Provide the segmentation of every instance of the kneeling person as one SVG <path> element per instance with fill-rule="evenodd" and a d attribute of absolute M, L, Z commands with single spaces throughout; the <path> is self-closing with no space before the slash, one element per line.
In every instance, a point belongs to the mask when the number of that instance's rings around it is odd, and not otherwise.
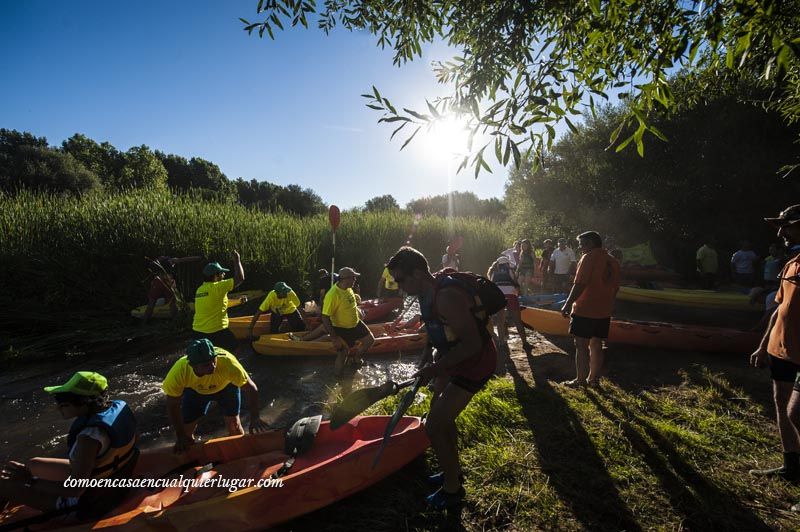
<path fill-rule="evenodd" d="M 299 299 L 295 292 L 285 282 L 278 282 L 266 297 L 254 315 L 249 328 L 250 336 L 261 313 L 268 311 L 271 313 L 270 324 L 270 334 L 275 334 L 279 332 L 284 316 L 288 320 L 291 332 L 303 331 L 306 327 L 304 320 L 299 309 L 300 303 Z"/>
<path fill-rule="evenodd" d="M 207 412 L 211 402 L 216 401 L 222 409 L 229 435 L 239 435 L 244 434 L 239 415 L 241 404 L 241 390 L 244 390 L 250 412 L 250 433 L 265 431 L 269 428 L 259 415 L 259 401 L 257 388 L 235 356 L 223 349 L 214 347 L 208 339 L 198 339 L 191 342 L 186 350 L 186 355 L 180 358 L 169 371 L 162 384 L 162 389 L 167 397 L 168 414 L 176 432 L 175 452 L 182 452 L 194 443 L 194 433 L 199 421 Z"/>
<path fill-rule="evenodd" d="M 109 401 L 107 379 L 98 373 L 83 371 L 75 373 L 64 385 L 43 388 L 52 395 L 62 416 L 66 419 L 75 418 L 67 436 L 68 458 L 32 458 L 27 465 L 13 461 L 6 463 L 0 472 L 0 499 L 6 499 L 44 511 L 62 510 L 67 514 L 74 509 L 79 519 L 96 519 L 107 513 L 122 502 L 128 491 L 126 488 L 65 486 L 65 479 L 130 478 L 140 453 L 136 445 L 136 421 L 132 412 L 125 402 L 120 400 Z"/>

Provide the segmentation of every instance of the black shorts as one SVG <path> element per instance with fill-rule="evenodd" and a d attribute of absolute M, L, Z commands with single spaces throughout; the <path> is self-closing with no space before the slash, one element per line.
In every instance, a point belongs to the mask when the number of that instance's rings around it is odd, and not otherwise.
<path fill-rule="evenodd" d="M 473 394 L 475 394 L 483 388 L 493 376 L 493 372 L 478 381 L 461 376 L 450 376 L 450 383 L 463 389 Z"/>
<path fill-rule="evenodd" d="M 581 317 L 573 315 L 570 322 L 569 333 L 574 336 L 588 339 L 597 338 L 608 339 L 610 324 L 610 318 L 599 318 L 601 319 Z"/>
<path fill-rule="evenodd" d="M 769 357 L 769 366 L 772 380 L 783 382 L 796 383 L 800 369 L 800 365 L 794 363 L 788 360 L 777 357 L 770 354 Z M 800 389 L 797 384 L 795 384 L 796 389 Z"/>
<path fill-rule="evenodd" d="M 353 347 L 358 340 L 371 335 L 371 331 L 370 330 L 363 321 L 359 320 L 358 324 L 353 328 L 342 328 L 333 326 L 334 332 L 346 342 L 349 347 Z"/>
<path fill-rule="evenodd" d="M 238 345 L 238 341 L 232 332 L 227 328 L 211 333 L 202 333 L 197 331 L 193 331 L 193 339 L 198 339 L 207 338 L 216 347 L 220 347 L 232 353 L 235 351 Z"/>
<path fill-rule="evenodd" d="M 303 319 L 298 309 L 292 313 L 288 314 L 271 313 L 270 324 L 270 334 L 274 334 L 278 333 L 284 318 L 287 318 L 291 332 L 295 332 L 304 331 L 306 327 Z"/>

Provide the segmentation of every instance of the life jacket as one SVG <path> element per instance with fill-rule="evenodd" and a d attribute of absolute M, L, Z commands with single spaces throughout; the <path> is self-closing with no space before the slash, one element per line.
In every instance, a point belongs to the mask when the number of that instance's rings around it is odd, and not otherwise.
<path fill-rule="evenodd" d="M 491 276 L 492 281 L 499 286 L 511 286 L 518 287 L 519 285 L 514 279 L 511 272 L 511 266 L 508 264 L 497 264 L 494 269 Z"/>
<path fill-rule="evenodd" d="M 67 439 L 68 449 L 72 449 L 80 432 L 84 429 L 90 427 L 98 427 L 105 431 L 110 437 L 110 446 L 104 454 L 98 457 L 91 473 L 91 478 L 104 478 L 118 475 L 123 472 L 132 471 L 138 456 L 138 449 L 136 445 L 136 420 L 131 410 L 123 400 L 113 400 L 107 409 L 89 416 L 80 416 L 72 424 Z"/>
<path fill-rule="evenodd" d="M 425 324 L 429 342 L 435 347 L 441 356 L 446 356 L 447 352 L 460 341 L 452 330 L 439 316 L 435 309 L 435 304 L 439 290 L 448 287 L 456 287 L 467 292 L 475 304 L 471 309 L 482 340 L 481 350 L 475 356 L 447 369 L 448 374 L 461 376 L 475 380 L 480 380 L 494 371 L 496 364 L 496 350 L 488 329 L 489 317 L 498 310 L 494 306 L 486 307 L 481 299 L 477 286 L 480 279 L 487 280 L 469 272 L 457 272 L 449 267 L 433 274 L 435 280 L 433 292 L 430 301 L 425 301 L 420 297 L 420 313 Z M 500 297 L 504 297 L 495 286 Z"/>

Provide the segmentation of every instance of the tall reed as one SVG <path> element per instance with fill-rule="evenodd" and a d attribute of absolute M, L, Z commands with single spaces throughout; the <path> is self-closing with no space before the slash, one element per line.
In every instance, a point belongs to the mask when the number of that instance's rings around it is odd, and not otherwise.
<path fill-rule="evenodd" d="M 5 292 L 19 298 L 36 298 L 51 309 L 128 309 L 143 302 L 147 274 L 145 257 L 198 255 L 230 267 L 232 250 L 240 251 L 247 279 L 242 288 L 269 288 L 280 279 L 309 296 L 319 267 L 330 268 L 332 246 L 330 226 L 325 215 L 301 218 L 285 214 L 266 214 L 239 206 L 160 192 L 142 190 L 116 194 L 98 194 L 75 198 L 25 192 L 12 196 L 0 195 L 0 273 Z M 406 241 L 426 254 L 434 270 L 438 268 L 447 243 L 455 234 L 463 235 L 462 268 L 482 272 L 504 247 L 505 239 L 500 226 L 492 221 L 473 218 L 416 217 L 404 211 L 376 213 L 345 212 L 336 235 L 336 267 L 351 266 L 361 272 L 364 294 L 372 295 L 385 262 Z M 199 271 L 202 262 L 188 266 Z"/>

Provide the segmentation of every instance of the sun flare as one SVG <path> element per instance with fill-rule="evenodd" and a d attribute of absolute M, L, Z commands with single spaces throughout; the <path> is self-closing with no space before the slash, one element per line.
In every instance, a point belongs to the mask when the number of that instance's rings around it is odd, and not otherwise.
<path fill-rule="evenodd" d="M 469 134 L 469 130 L 466 120 L 451 116 L 435 121 L 432 126 L 426 131 L 424 136 L 421 140 L 425 151 L 428 157 L 438 161 L 451 161 L 464 156 L 467 152 L 467 146 Z"/>

